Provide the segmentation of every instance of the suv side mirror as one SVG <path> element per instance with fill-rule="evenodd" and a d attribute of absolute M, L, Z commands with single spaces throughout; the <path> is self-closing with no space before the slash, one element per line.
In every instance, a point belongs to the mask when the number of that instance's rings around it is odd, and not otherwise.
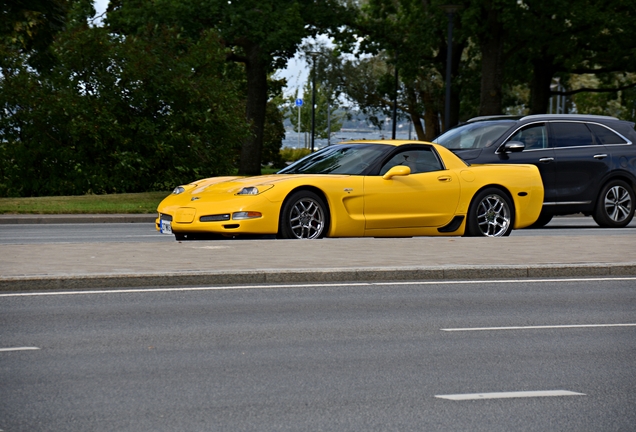
<path fill-rule="evenodd" d="M 510 141 L 506 143 L 505 143 L 503 148 L 505 153 L 522 152 L 525 148 L 525 144 L 519 141 Z"/>

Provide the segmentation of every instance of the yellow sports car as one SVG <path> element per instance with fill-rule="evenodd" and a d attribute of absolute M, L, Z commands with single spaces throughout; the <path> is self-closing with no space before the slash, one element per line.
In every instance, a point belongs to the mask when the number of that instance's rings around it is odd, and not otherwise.
<path fill-rule="evenodd" d="M 469 165 L 444 147 L 431 143 L 411 141 L 345 142 L 326 147 L 292 164 L 275 174 L 251 177 L 218 177 L 203 179 L 177 188 L 159 204 L 156 227 L 161 233 L 172 234 L 179 240 L 249 236 L 266 236 L 287 239 L 315 239 L 325 237 L 402 237 L 439 235 L 500 237 L 509 235 L 512 229 L 527 227 L 537 220 L 543 204 L 543 187 L 538 168 L 533 165 Z"/>

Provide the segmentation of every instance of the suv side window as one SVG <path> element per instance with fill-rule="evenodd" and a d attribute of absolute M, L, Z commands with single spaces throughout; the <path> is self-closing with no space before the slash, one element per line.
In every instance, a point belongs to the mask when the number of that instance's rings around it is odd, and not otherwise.
<path fill-rule="evenodd" d="M 524 143 L 525 147 L 524 151 L 527 150 L 534 150 L 548 148 L 548 140 L 546 128 L 544 124 L 533 124 L 516 132 L 508 141 L 518 141 Z"/>
<path fill-rule="evenodd" d="M 593 137 L 589 129 L 585 123 L 575 122 L 552 122 L 551 125 L 553 143 L 555 147 L 572 147 L 591 146 L 595 144 Z"/>
<path fill-rule="evenodd" d="M 603 144 L 626 144 L 627 142 L 622 138 L 611 130 L 606 127 L 600 125 L 594 124 L 588 124 L 589 128 L 591 129 L 594 134 L 596 138 L 598 143 Z"/>

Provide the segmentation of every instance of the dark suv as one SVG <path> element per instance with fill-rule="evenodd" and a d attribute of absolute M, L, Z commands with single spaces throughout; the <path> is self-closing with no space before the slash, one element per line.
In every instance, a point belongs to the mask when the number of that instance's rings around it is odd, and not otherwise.
<path fill-rule="evenodd" d="M 498 163 L 528 163 L 536 165 L 541 173 L 545 190 L 544 204 L 540 218 L 533 226 L 538 227 L 546 225 L 554 216 L 581 213 L 592 216 L 600 227 L 623 227 L 629 224 L 634 216 L 636 180 L 636 133 L 633 123 L 619 120 L 613 117 L 588 115 L 532 115 L 523 117 L 478 117 L 456 127 L 439 136 L 433 141 L 451 150 L 467 162 L 473 164 Z"/>

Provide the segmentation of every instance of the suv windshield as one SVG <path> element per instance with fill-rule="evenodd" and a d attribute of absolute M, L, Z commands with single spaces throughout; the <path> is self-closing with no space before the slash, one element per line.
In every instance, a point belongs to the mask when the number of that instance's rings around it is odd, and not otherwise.
<path fill-rule="evenodd" d="M 311 154 L 278 172 L 280 174 L 340 174 L 359 175 L 379 157 L 384 154 L 392 148 L 392 146 L 377 144 L 353 144 L 351 145 L 339 145 L 329 146 Z"/>
<path fill-rule="evenodd" d="M 436 138 L 433 142 L 441 145 L 451 150 L 466 149 L 473 149 L 489 147 L 507 130 L 516 122 L 512 120 L 499 120 L 497 121 L 483 121 L 472 123 L 468 123 L 450 130 Z"/>

